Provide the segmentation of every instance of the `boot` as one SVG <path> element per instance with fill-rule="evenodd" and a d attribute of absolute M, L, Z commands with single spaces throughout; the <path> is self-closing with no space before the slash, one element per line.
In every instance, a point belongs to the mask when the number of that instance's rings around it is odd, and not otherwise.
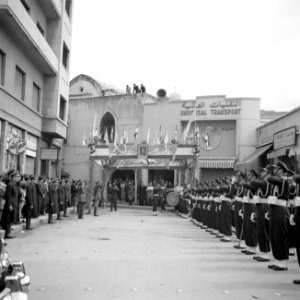
<path fill-rule="evenodd" d="M 94 216 L 99 216 L 97 213 L 97 207 L 95 207 L 94 210 Z"/>

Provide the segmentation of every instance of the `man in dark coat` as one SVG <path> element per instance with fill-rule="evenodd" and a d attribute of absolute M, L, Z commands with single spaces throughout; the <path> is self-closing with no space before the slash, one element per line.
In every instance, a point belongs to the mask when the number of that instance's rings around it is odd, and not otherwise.
<path fill-rule="evenodd" d="M 59 181 L 59 185 L 57 190 L 58 200 L 58 205 L 57 216 L 57 220 L 62 220 L 60 212 L 62 211 L 64 207 L 65 195 L 64 181 L 63 179 Z"/>
<path fill-rule="evenodd" d="M 26 183 L 26 190 L 25 203 L 23 209 L 23 214 L 26 220 L 26 230 L 31 230 L 31 213 L 33 208 L 32 195 L 32 189 L 31 180 L 29 176 L 25 174 L 24 179 Z"/>
<path fill-rule="evenodd" d="M 43 177 L 39 176 L 35 184 L 36 188 L 37 196 L 38 210 L 38 214 L 43 215 L 44 213 L 44 195 L 42 183 L 43 179 Z"/>
<path fill-rule="evenodd" d="M 5 237 L 6 239 L 15 237 L 10 234 L 11 230 L 11 226 L 14 220 L 14 209 L 17 209 L 18 198 L 22 195 L 21 194 L 17 185 L 17 183 L 20 179 L 20 177 L 19 173 L 15 170 L 10 170 L 7 174 L 8 180 L 4 197 L 6 201 L 4 206 L 3 213 L 1 220 L 1 225 L 2 227 L 5 231 Z"/>
<path fill-rule="evenodd" d="M 38 182 L 37 177 L 36 177 L 32 175 L 30 177 L 31 181 L 30 185 L 32 186 L 32 204 L 33 206 L 32 211 L 31 218 L 37 218 L 39 215 L 39 210 L 38 203 L 37 192 L 36 183 Z"/>
<path fill-rule="evenodd" d="M 48 195 L 49 193 L 48 202 L 48 222 L 49 224 L 53 224 L 54 223 L 52 220 L 52 214 L 54 213 L 55 209 L 56 206 L 58 202 L 57 189 L 57 178 L 55 178 L 51 180 L 49 186 L 49 190 Z"/>

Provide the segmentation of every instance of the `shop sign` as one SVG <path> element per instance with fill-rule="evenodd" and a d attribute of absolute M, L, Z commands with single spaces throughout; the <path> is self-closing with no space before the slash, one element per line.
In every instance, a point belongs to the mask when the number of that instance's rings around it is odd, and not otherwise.
<path fill-rule="evenodd" d="M 51 160 L 56 161 L 58 157 L 58 153 L 57 149 L 53 148 L 41 148 L 41 160 Z"/>
<path fill-rule="evenodd" d="M 28 134 L 26 138 L 27 145 L 27 149 L 29 149 L 35 151 L 37 150 L 37 138 L 29 134 Z"/>
<path fill-rule="evenodd" d="M 273 145 L 274 150 L 290 146 L 295 145 L 296 139 L 296 132 L 295 127 L 290 127 L 292 128 L 289 128 L 274 134 L 274 138 Z"/>
<path fill-rule="evenodd" d="M 8 149 L 11 154 L 15 155 L 19 155 L 23 153 L 26 149 L 27 145 L 25 140 L 21 137 L 13 137 L 15 138 L 11 138 L 8 142 Z"/>
<path fill-rule="evenodd" d="M 182 110 L 180 111 L 180 115 L 182 119 L 196 118 L 204 116 L 205 117 L 211 117 L 228 116 L 236 118 L 237 116 L 241 114 L 241 99 L 229 99 L 221 98 L 213 99 L 213 101 L 206 101 L 208 100 L 203 101 L 203 98 L 197 98 L 196 96 L 196 100 L 192 101 L 187 101 L 182 104 Z"/>

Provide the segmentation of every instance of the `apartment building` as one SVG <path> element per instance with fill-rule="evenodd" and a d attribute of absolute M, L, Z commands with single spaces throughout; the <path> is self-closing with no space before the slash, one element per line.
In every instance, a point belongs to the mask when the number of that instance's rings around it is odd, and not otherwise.
<path fill-rule="evenodd" d="M 62 146 L 67 134 L 68 118 L 69 70 L 71 43 L 72 21 L 72 14 L 73 4 L 71 0 L 0 0 L 0 174 L 12 168 L 18 169 L 21 173 L 51 176 L 49 177 L 60 176 L 61 166 Z"/>

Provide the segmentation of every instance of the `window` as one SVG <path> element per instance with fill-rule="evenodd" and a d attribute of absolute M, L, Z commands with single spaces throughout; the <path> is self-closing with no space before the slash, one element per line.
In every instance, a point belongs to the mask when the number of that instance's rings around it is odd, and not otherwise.
<path fill-rule="evenodd" d="M 61 95 L 60 100 L 59 118 L 64 121 L 65 121 L 66 117 L 66 101 Z"/>
<path fill-rule="evenodd" d="M 36 111 L 40 112 L 40 89 L 34 82 L 33 84 L 32 101 L 32 106 Z"/>
<path fill-rule="evenodd" d="M 5 65 L 6 55 L 0 48 L 0 85 L 4 85 L 5 69 Z"/>
<path fill-rule="evenodd" d="M 69 17 L 70 15 L 72 1 L 70 0 L 66 0 L 65 3 L 65 9 L 68 15 Z"/>
<path fill-rule="evenodd" d="M 65 68 L 66 68 L 67 70 L 68 66 L 69 50 L 65 44 L 64 42 L 63 47 L 63 55 L 62 62 Z"/>
<path fill-rule="evenodd" d="M 15 88 L 16 96 L 22 100 L 26 99 L 25 98 L 25 86 L 26 76 L 24 72 L 17 66 L 16 67 L 16 71 L 15 84 Z"/>
<path fill-rule="evenodd" d="M 30 13 L 30 8 L 26 0 L 20 0 L 24 7 L 27 12 Z"/>
<path fill-rule="evenodd" d="M 37 27 L 42 35 L 44 36 L 45 34 L 45 32 L 43 28 L 39 22 L 37 22 Z"/>

